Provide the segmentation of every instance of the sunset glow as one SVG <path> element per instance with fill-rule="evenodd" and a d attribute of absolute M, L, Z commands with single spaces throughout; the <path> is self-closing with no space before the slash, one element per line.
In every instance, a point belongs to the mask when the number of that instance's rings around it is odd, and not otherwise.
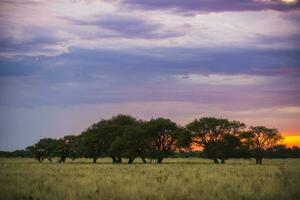
<path fill-rule="evenodd" d="M 300 135 L 293 135 L 291 136 L 287 135 L 282 137 L 285 139 L 283 139 L 282 144 L 288 146 L 286 147 L 291 147 L 296 146 L 300 147 Z M 203 149 L 199 146 L 200 145 L 195 144 L 194 143 L 191 147 L 191 149 L 194 151 L 198 151 Z"/>
<path fill-rule="evenodd" d="M 295 146 L 296 146 L 300 147 L 300 135 L 296 135 L 292 136 L 285 136 L 284 139 L 283 144 L 285 144 L 290 147 Z"/>

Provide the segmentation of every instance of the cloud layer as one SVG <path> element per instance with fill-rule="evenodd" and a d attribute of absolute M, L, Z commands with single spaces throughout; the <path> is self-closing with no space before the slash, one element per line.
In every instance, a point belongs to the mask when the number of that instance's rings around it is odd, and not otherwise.
<path fill-rule="evenodd" d="M 297 9 L 300 7 L 299 1 L 295 0 L 251 0 L 242 0 L 244 1 L 236 0 L 188 0 L 184 1 L 178 0 L 162 0 L 164 1 L 158 0 L 125 0 L 125 2 L 131 5 L 136 5 L 142 8 L 147 9 L 173 9 L 188 13 L 197 12 L 224 12 L 233 11 L 237 12 L 246 11 L 259 11 L 266 10 L 287 11 Z"/>

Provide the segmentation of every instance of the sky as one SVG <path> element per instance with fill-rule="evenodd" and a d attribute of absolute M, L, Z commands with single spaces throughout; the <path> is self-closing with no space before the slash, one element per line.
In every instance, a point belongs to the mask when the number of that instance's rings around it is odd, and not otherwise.
<path fill-rule="evenodd" d="M 45 137 L 58 138 L 68 134 L 79 134 L 93 123 L 120 113 L 129 114 L 142 119 L 148 119 L 158 117 L 167 117 L 182 125 L 204 116 L 220 117 L 244 122 L 250 126 L 262 125 L 272 128 L 277 128 L 287 138 L 285 142 L 289 145 L 300 145 L 300 2 L 292 0 L 117 0 L 0 0 L 0 150 L 9 150 L 22 149 Z"/>

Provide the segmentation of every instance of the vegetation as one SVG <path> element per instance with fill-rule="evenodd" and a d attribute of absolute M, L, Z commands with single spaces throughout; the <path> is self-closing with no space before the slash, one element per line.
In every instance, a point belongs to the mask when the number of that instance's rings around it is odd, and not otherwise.
<path fill-rule="evenodd" d="M 282 137 L 276 129 L 271 129 L 261 126 L 257 126 L 259 127 L 250 127 L 249 131 L 244 133 L 242 137 L 245 141 L 245 145 L 249 147 L 249 148 L 253 153 L 254 151 L 254 156 L 256 160 L 256 164 L 262 164 L 262 160 L 266 151 L 273 148 L 282 138 Z"/>
<path fill-rule="evenodd" d="M 9 159 L 1 158 L 0 164 L 0 199 L 11 200 L 27 199 L 36 200 L 75 200 L 79 199 L 124 200 L 147 199 L 152 200 L 201 199 L 212 200 L 219 199 L 223 200 L 236 199 L 253 200 L 258 199 L 283 200 L 287 199 L 292 200 L 300 199 L 299 187 L 300 183 L 300 159 L 265 159 L 264 165 L 256 165 L 253 160 L 235 159 L 231 159 L 227 161 L 226 165 L 215 165 L 209 159 L 193 158 L 170 158 L 164 159 L 164 163 L 160 165 L 154 164 L 143 164 L 142 160 L 138 159 L 135 165 L 121 164 L 115 165 L 111 164 L 110 158 L 100 158 L 95 165 L 87 159 L 77 159 L 73 161 L 67 158 L 65 165 L 47 162 L 39 163 L 32 159 L 20 158 L 11 158 Z"/>
<path fill-rule="evenodd" d="M 34 157 L 40 162 L 47 159 L 51 162 L 53 157 L 58 157 L 58 162 L 64 163 L 67 158 L 75 159 L 78 158 L 91 158 L 95 164 L 98 158 L 106 157 L 111 158 L 112 163 L 121 163 L 125 158 L 130 165 L 139 157 L 146 164 L 146 159 L 153 160 L 160 164 L 167 157 L 174 156 L 175 152 L 187 152 L 192 151 L 195 146 L 203 150 L 202 156 L 208 158 L 212 159 L 214 163 L 223 163 L 230 158 L 247 158 L 254 157 L 256 160 L 256 164 L 261 164 L 264 157 L 269 156 L 280 157 L 277 153 L 290 152 L 285 154 L 288 158 L 291 155 L 298 157 L 297 149 L 288 150 L 280 144 L 282 137 L 277 129 L 269 128 L 262 126 L 255 127 L 251 126 L 248 128 L 244 123 L 221 118 L 205 117 L 195 120 L 183 127 L 178 125 L 169 119 L 159 118 L 147 121 L 139 120 L 129 115 L 121 115 L 121 114 L 108 119 L 102 120 L 93 124 L 82 133 L 78 135 L 68 135 L 60 139 L 46 138 L 42 139 L 35 144 L 26 148 L 26 151 L 20 151 Z"/>
<path fill-rule="evenodd" d="M 192 138 L 194 143 L 200 145 L 204 150 L 208 157 L 212 158 L 215 163 L 219 163 L 218 158 L 221 158 L 221 163 L 225 163 L 225 159 L 228 159 L 234 152 L 238 150 L 238 148 L 241 144 L 240 135 L 246 127 L 245 124 L 235 121 L 230 121 L 226 119 L 222 119 L 210 118 L 204 117 L 206 118 L 197 119 L 191 123 L 187 125 L 187 128 L 191 133 Z"/>

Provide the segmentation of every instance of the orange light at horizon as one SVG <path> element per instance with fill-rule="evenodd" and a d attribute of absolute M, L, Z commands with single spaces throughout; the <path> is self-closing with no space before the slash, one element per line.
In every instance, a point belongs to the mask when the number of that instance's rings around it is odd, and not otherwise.
<path fill-rule="evenodd" d="M 284 136 L 283 144 L 284 144 L 290 147 L 295 146 L 296 146 L 300 147 L 300 135 L 293 135 L 291 136 Z"/>
<path fill-rule="evenodd" d="M 191 146 L 191 150 L 194 151 L 200 151 L 204 149 L 197 144 L 193 143 Z"/>
<path fill-rule="evenodd" d="M 284 139 L 283 138 L 282 144 L 283 144 L 289 147 L 296 146 L 300 147 L 300 135 L 283 135 Z M 193 152 L 194 151 L 198 151 L 203 149 L 203 148 L 196 144 L 192 144 L 191 148 Z"/>

